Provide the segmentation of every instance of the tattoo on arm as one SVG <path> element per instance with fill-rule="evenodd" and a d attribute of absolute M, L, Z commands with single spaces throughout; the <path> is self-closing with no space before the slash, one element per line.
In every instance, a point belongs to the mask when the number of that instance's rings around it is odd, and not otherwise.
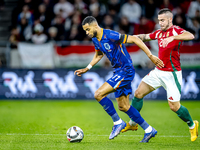
<path fill-rule="evenodd" d="M 143 41 L 146 39 L 145 36 L 145 34 L 142 34 L 138 35 L 138 37 L 139 38 Z"/>
<path fill-rule="evenodd" d="M 152 40 L 147 37 L 147 34 L 141 34 L 137 35 L 138 37 L 139 38 L 143 41 L 146 42 L 144 41 L 149 41 Z"/>

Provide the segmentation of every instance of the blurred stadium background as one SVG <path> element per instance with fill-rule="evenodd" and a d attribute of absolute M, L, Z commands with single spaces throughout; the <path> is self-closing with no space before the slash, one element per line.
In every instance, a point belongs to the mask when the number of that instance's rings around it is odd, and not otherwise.
<path fill-rule="evenodd" d="M 153 139 L 149 144 L 145 145 L 138 144 L 143 134 L 142 130 L 122 134 L 114 140 L 108 142 L 108 135 L 111 129 L 112 123 L 109 117 L 94 100 L 94 93 L 112 74 L 112 69 L 107 59 L 103 58 L 99 63 L 88 72 L 81 77 L 73 76 L 74 69 L 85 67 L 89 64 L 94 54 L 94 47 L 91 41 L 82 29 L 81 22 L 88 15 L 94 16 L 103 28 L 116 30 L 121 33 L 131 34 L 142 34 L 149 33 L 159 28 L 157 20 L 157 12 L 163 8 L 167 8 L 171 9 L 174 15 L 173 23 L 189 31 L 195 35 L 194 41 L 185 41 L 181 51 L 181 65 L 183 69 L 182 100 L 182 104 L 188 108 L 193 118 L 200 121 L 200 117 L 199 113 L 200 107 L 200 19 L 200 0 L 0 0 L 0 117 L 0 149 L 92 149 L 128 149 L 132 148 L 139 149 L 199 149 L 199 137 L 196 142 L 191 143 L 188 129 L 186 124 L 179 119 L 169 108 L 166 99 L 166 91 L 162 88 L 158 89 L 145 97 L 144 109 L 141 111 L 143 117 L 159 131 L 157 138 Z M 135 91 L 141 80 L 154 66 L 142 51 L 134 44 L 130 45 L 126 44 L 127 49 L 132 57 L 133 63 L 136 69 L 136 74 L 132 84 L 133 92 Z M 77 145 L 69 145 L 65 136 L 67 129 L 74 125 L 80 126 L 83 130 L 85 134 L 84 141 Z M 157 55 L 158 50 L 157 41 L 151 41 L 146 43 L 154 55 Z M 129 120 L 125 114 L 117 110 L 122 118 L 127 121 Z M 110 93 L 109 98 L 114 99 L 114 95 Z M 118 103 L 114 102 L 116 109 Z"/>
<path fill-rule="evenodd" d="M 102 28 L 115 30 L 121 33 L 131 34 L 136 34 L 149 33 L 159 28 L 157 20 L 157 12 L 161 9 L 166 7 L 172 10 L 174 16 L 173 23 L 193 33 L 196 38 L 192 41 L 185 41 L 181 52 L 181 63 L 183 70 L 182 100 L 200 100 L 199 90 L 200 70 L 200 48 L 200 0 L 179 0 L 175 1 L 169 0 L 78 0 L 0 0 L 0 58 L 1 62 L 0 75 L 0 99 L 93 99 L 94 91 L 113 73 L 108 60 L 105 58 L 98 63 L 96 67 L 81 77 L 76 77 L 72 74 L 75 69 L 85 67 L 91 60 L 94 54 L 94 48 L 91 41 L 82 29 L 81 22 L 88 15 L 93 15 L 97 20 Z M 131 56 L 136 70 L 136 75 L 132 84 L 134 92 L 140 82 L 141 78 L 151 70 L 154 66 L 142 51 L 135 45 L 126 45 Z M 162 88 L 145 97 L 148 99 L 166 99 L 166 93 Z M 158 50 L 157 41 L 146 42 L 153 54 L 157 55 Z M 112 94 L 110 98 L 114 98 Z"/>

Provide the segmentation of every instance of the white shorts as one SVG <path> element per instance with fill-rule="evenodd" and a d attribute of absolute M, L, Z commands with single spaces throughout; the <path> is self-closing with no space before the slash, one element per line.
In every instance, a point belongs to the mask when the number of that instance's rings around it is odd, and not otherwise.
<path fill-rule="evenodd" d="M 170 101 L 175 102 L 180 101 L 181 93 L 182 75 L 182 71 L 177 71 L 173 72 L 157 70 L 159 69 L 156 68 L 153 70 L 147 75 L 142 79 L 142 81 L 153 87 L 155 89 L 159 88 L 159 87 L 163 86 L 164 88 L 167 92 L 167 99 Z"/>

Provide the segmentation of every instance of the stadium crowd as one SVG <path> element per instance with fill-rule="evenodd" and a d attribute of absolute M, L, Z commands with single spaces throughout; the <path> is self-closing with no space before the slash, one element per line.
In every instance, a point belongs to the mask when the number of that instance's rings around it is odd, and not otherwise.
<path fill-rule="evenodd" d="M 168 8 L 173 11 L 174 16 L 173 23 L 189 31 L 195 35 L 195 41 L 200 41 L 200 0 L 178 0 L 174 1 L 170 0 L 103 0 L 30 0 L 19 0 L 18 4 L 12 13 L 12 21 L 11 34 L 9 40 L 12 44 L 12 47 L 17 47 L 17 43 L 20 41 L 30 41 L 38 44 L 53 40 L 54 41 L 64 41 L 62 40 L 71 41 L 87 41 L 91 40 L 86 35 L 82 28 L 81 22 L 87 15 L 91 15 L 95 17 L 99 23 L 101 27 L 108 29 L 112 29 L 121 33 L 131 34 L 142 34 L 149 33 L 159 28 L 157 20 L 157 12 L 163 8 Z"/>

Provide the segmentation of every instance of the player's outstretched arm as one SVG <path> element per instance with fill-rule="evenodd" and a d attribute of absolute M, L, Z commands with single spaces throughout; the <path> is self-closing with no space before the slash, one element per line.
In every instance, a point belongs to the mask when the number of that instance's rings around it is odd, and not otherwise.
<path fill-rule="evenodd" d="M 150 34 L 137 34 L 139 35 L 134 35 L 136 36 L 142 40 L 144 42 L 151 41 L 152 40 L 149 35 Z"/>
<path fill-rule="evenodd" d="M 169 37 L 164 39 L 163 42 L 163 47 L 167 47 L 168 44 L 174 40 L 187 40 L 185 41 L 194 39 L 194 35 L 191 33 L 187 31 L 186 31 L 181 34 L 174 36 Z"/>
<path fill-rule="evenodd" d="M 89 65 L 85 68 L 76 70 L 74 73 L 74 75 L 81 76 L 81 74 L 85 73 L 89 70 L 97 63 L 103 58 L 104 54 L 100 51 L 95 50 L 95 54 L 92 60 Z"/>
<path fill-rule="evenodd" d="M 127 43 L 134 43 L 142 49 L 153 63 L 160 68 L 164 67 L 163 61 L 161 60 L 157 57 L 153 55 L 152 54 L 148 47 L 143 43 L 141 39 L 134 35 L 132 36 L 129 35 L 127 39 Z"/>

